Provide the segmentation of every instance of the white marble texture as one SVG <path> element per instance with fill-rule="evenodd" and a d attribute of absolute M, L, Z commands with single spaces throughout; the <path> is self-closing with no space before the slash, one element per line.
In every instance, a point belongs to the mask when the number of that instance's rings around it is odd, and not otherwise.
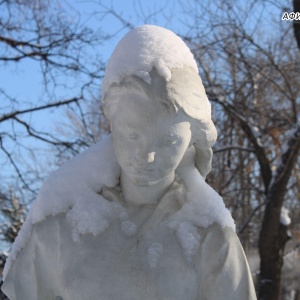
<path fill-rule="evenodd" d="M 116 69 L 117 63 L 123 56 L 119 46 L 109 63 L 107 76 L 104 82 L 104 107 L 106 116 L 110 121 L 112 134 L 77 157 L 71 160 L 50 176 L 42 188 L 15 243 L 5 268 L 3 290 L 12 300 L 45 300 L 49 299 L 76 300 L 118 300 L 180 300 L 219 300 L 224 299 L 239 300 L 256 299 L 254 288 L 246 257 L 236 234 L 234 222 L 221 197 L 204 181 L 211 168 L 212 146 L 216 138 L 216 131 L 211 119 L 211 108 L 192 56 L 189 50 L 177 36 L 162 28 L 147 25 L 129 33 L 120 44 L 128 46 L 128 40 L 137 42 L 133 45 L 138 63 L 134 64 L 128 59 Z M 180 60 L 178 66 L 169 56 L 169 41 L 165 41 L 165 36 L 170 37 L 172 46 L 178 44 L 178 52 L 175 60 Z M 160 52 L 152 50 L 159 44 Z M 148 38 L 148 42 L 141 36 L 143 32 Z M 137 68 L 145 72 L 136 73 Z M 141 53 L 149 55 L 145 59 Z"/>

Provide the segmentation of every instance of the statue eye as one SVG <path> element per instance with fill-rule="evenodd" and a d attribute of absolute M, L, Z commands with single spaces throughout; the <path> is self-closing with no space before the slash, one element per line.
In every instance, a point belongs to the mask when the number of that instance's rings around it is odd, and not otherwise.
<path fill-rule="evenodd" d="M 176 145 L 177 141 L 178 140 L 167 139 L 163 139 L 162 141 L 161 139 L 160 145 L 162 146 L 166 146 L 170 147 Z"/>

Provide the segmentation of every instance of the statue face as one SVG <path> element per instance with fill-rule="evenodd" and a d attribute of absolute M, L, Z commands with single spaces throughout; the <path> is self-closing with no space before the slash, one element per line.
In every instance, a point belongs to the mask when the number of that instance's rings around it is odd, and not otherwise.
<path fill-rule="evenodd" d="M 135 185 L 144 186 L 154 185 L 169 176 L 173 176 L 176 169 L 189 145 L 191 138 L 191 132 L 190 123 L 183 117 L 169 111 L 161 105 L 150 99 L 145 94 L 140 91 L 129 91 L 122 94 L 122 98 L 118 104 L 118 109 L 111 121 L 113 143 L 117 159 L 122 170 Z"/>

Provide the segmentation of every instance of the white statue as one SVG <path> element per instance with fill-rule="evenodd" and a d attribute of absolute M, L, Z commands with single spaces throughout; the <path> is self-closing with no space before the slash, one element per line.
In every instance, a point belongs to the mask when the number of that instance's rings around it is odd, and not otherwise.
<path fill-rule="evenodd" d="M 83 300 L 142 300 L 184 300 L 224 299 L 237 300 L 256 299 L 250 271 L 242 248 L 235 232 L 234 223 L 220 196 L 203 181 L 210 170 L 212 155 L 211 147 L 216 139 L 216 131 L 211 119 L 211 109 L 192 54 L 180 38 L 170 31 L 156 26 L 144 25 L 129 32 L 117 46 L 109 62 L 103 86 L 103 97 L 105 113 L 110 122 L 112 134 L 66 164 L 50 176 L 42 188 L 15 243 L 4 272 L 3 291 L 13 300 Z"/>

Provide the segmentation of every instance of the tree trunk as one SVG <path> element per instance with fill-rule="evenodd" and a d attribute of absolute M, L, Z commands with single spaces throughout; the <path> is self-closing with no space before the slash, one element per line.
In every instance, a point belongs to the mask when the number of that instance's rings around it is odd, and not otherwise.
<path fill-rule="evenodd" d="M 259 299 L 264 300 L 280 300 L 281 271 L 283 264 L 283 258 L 285 245 L 289 238 L 287 225 L 285 226 L 279 223 L 280 213 L 280 209 L 276 208 L 269 202 L 266 208 L 264 221 L 260 235 L 259 249 L 261 261 L 260 270 L 259 295 Z"/>
<path fill-rule="evenodd" d="M 295 37 L 299 50 L 300 50 L 300 20 L 294 20 L 293 24 Z M 294 13 L 299 12 L 300 12 L 300 0 L 293 0 Z"/>
<path fill-rule="evenodd" d="M 280 300 L 281 269 L 283 264 L 283 258 L 285 245 L 289 238 L 287 226 L 280 224 L 280 216 L 286 192 L 288 182 L 293 168 L 296 163 L 300 147 L 300 124 L 299 124 L 290 138 L 287 144 L 287 150 L 282 156 L 281 164 L 278 166 L 276 174 L 274 176 L 267 194 L 267 203 L 265 211 L 259 239 L 259 251 L 261 260 L 259 288 L 259 296 L 260 300 Z"/>

